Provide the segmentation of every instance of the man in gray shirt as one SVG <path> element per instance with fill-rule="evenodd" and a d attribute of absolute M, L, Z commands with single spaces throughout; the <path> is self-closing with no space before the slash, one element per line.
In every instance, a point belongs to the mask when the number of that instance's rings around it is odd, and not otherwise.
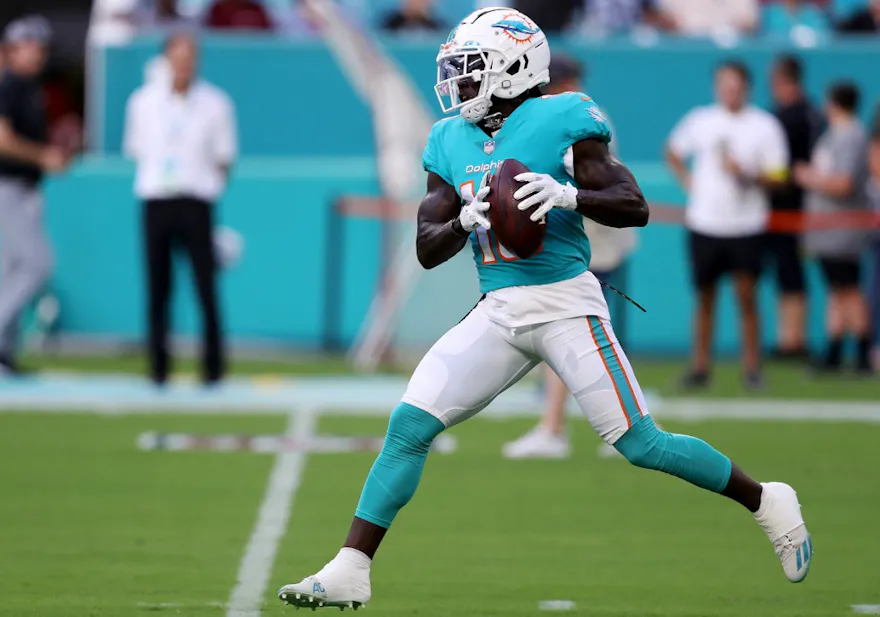
<path fill-rule="evenodd" d="M 849 227 L 832 229 L 827 228 L 826 222 L 845 222 L 847 215 L 867 210 L 867 133 L 857 118 L 859 91 L 855 85 L 845 82 L 833 85 L 829 91 L 826 104 L 829 126 L 816 145 L 810 163 L 802 163 L 795 167 L 795 181 L 807 191 L 805 209 L 810 227 L 804 237 L 806 253 L 817 257 L 830 291 L 826 316 L 828 343 L 827 353 L 817 365 L 821 370 L 836 371 L 841 369 L 843 338 L 850 333 L 858 343 L 857 371 L 865 373 L 871 372 L 868 308 L 861 287 L 861 258 L 869 240 L 869 232 L 855 219 Z"/>
<path fill-rule="evenodd" d="M 42 221 L 42 195 L 39 187 L 45 172 L 61 172 L 69 162 L 69 154 L 48 143 L 48 129 L 40 77 L 47 63 L 51 30 L 45 19 L 33 15 L 13 22 L 5 29 L 3 37 L 8 68 L 0 75 L 0 250 L 2 272 L 0 284 L 0 375 L 18 373 L 15 357 L 16 338 L 19 315 L 49 277 L 52 269 L 52 254 Z"/>

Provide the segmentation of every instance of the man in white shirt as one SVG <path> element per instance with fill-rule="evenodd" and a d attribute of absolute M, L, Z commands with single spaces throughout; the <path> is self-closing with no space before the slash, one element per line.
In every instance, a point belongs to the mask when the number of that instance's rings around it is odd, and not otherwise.
<path fill-rule="evenodd" d="M 154 79 L 134 93 L 128 103 L 124 152 L 138 163 L 134 192 L 144 201 L 144 228 L 149 286 L 148 296 L 150 376 L 157 385 L 164 384 L 169 374 L 168 333 L 168 306 L 171 290 L 172 256 L 175 248 L 184 248 L 190 259 L 203 315 L 204 337 L 202 379 L 207 384 L 219 383 L 224 373 L 224 358 L 215 284 L 217 265 L 213 248 L 213 205 L 223 192 L 238 148 L 233 104 L 224 93 L 197 77 L 197 45 L 192 36 L 177 34 L 170 37 L 165 49 L 171 79 Z"/>
<path fill-rule="evenodd" d="M 753 389 L 761 387 L 758 319 L 755 294 L 756 282 L 761 269 L 764 237 L 770 213 L 768 191 L 779 187 L 786 178 L 789 161 L 788 148 L 783 128 L 774 116 L 749 104 L 750 74 L 745 66 L 736 62 L 726 62 L 717 69 L 715 83 L 717 104 L 693 110 L 679 123 L 670 136 L 667 151 L 668 162 L 688 196 L 686 224 L 690 232 L 690 248 L 694 282 L 699 297 L 695 328 L 695 342 L 690 373 L 685 378 L 685 387 L 705 386 L 709 379 L 717 283 L 725 275 L 732 274 L 740 310 L 743 353 L 742 359 L 747 387 Z M 690 158 L 693 164 L 691 170 L 685 164 Z"/>

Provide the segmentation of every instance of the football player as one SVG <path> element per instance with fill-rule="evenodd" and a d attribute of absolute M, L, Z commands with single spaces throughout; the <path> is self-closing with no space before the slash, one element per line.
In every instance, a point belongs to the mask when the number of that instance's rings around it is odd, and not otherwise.
<path fill-rule="evenodd" d="M 597 433 L 635 466 L 662 471 L 740 503 L 751 512 L 772 543 L 788 579 L 798 583 L 807 575 L 813 551 L 795 491 L 784 483 L 757 483 L 724 455 L 697 438 L 661 431 L 651 418 L 632 369 L 614 334 L 600 285 L 588 268 L 591 254 L 581 217 L 615 228 L 645 226 L 648 221 L 648 205 L 633 175 L 609 153 L 610 130 L 594 101 L 579 92 L 543 97 L 540 88 L 549 82 L 550 49 L 544 33 L 524 14 L 508 8 L 485 8 L 470 14 L 453 30 L 439 52 L 437 93 L 444 112 L 458 114 L 435 124 L 422 159 L 428 173 L 427 190 L 418 214 L 417 256 L 425 269 L 439 266 L 471 244 L 484 297 L 474 310 L 435 344 L 416 369 L 400 404 L 392 411 L 384 445 L 368 475 L 343 549 L 317 573 L 279 590 L 280 600 L 301 607 L 358 607 L 371 600 L 370 563 L 394 519 L 416 491 L 431 443 L 442 431 L 477 414 L 540 362 L 545 361 L 566 384 Z M 493 235 L 488 217 L 489 173 L 508 157 L 519 160 L 532 171 L 516 177 L 527 184 L 515 194 L 519 207 L 547 225 L 542 251 L 527 259 L 518 259 Z"/>

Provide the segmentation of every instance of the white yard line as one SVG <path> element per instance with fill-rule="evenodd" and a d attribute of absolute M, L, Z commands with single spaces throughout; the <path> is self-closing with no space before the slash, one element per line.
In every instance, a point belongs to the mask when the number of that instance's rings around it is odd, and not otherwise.
<path fill-rule="evenodd" d="M 390 397 L 364 392 L 357 401 L 338 401 L 330 394 L 322 397 L 310 396 L 305 400 L 294 397 L 266 400 L 255 397 L 245 400 L 231 401 L 206 395 L 203 399 L 154 398 L 150 400 L 132 401 L 122 398 L 114 399 L 112 394 L 72 400 L 61 400 L 56 397 L 0 397 L 0 415 L 7 413 L 91 414 L 98 415 L 157 415 L 180 414 L 205 415 L 288 415 L 292 405 L 309 404 L 313 409 L 332 410 L 330 415 L 377 417 L 387 417 L 399 400 L 399 393 Z M 849 422 L 880 423 L 880 402 L 854 401 L 820 401 L 785 399 L 664 399 L 652 401 L 651 413 L 662 419 L 690 421 L 720 420 L 765 421 Z M 527 418 L 540 416 L 541 402 L 536 396 L 514 396 L 495 402 L 476 417 L 490 419 Z M 581 417 L 575 406 L 569 407 L 573 419 Z"/>
<path fill-rule="evenodd" d="M 180 602 L 139 602 L 135 605 L 139 608 L 155 611 L 166 609 L 192 609 L 215 608 L 226 608 L 227 604 L 220 602 L 209 602 L 202 604 L 187 604 Z M 179 614 L 181 610 L 175 611 Z"/>
<path fill-rule="evenodd" d="M 236 585 L 232 591 L 228 604 L 227 617 L 256 617 L 260 615 L 265 594 L 273 568 L 279 544 L 287 529 L 295 493 L 300 485 L 306 460 L 306 452 L 282 452 L 277 455 L 264 498 L 259 510 L 258 518 L 239 566 Z M 286 436 L 295 439 L 309 439 L 314 433 L 317 416 L 313 409 L 304 409 L 291 417 Z"/>
<path fill-rule="evenodd" d="M 538 602 L 538 606 L 539 610 L 544 611 L 553 611 L 557 612 L 562 611 L 570 611 L 576 609 L 576 604 L 574 601 L 566 600 L 546 600 Z"/>

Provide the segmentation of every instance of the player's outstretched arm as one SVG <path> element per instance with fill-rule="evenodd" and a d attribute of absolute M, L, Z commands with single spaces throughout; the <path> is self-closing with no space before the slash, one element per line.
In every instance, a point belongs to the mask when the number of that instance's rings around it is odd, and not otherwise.
<path fill-rule="evenodd" d="M 587 139 L 573 144 L 574 166 L 574 176 L 580 188 L 577 195 L 577 211 L 584 216 L 606 226 L 615 228 L 640 227 L 647 225 L 649 218 L 649 208 L 644 196 L 634 176 L 622 163 L 612 156 L 606 144 L 602 141 L 594 139 Z"/>
<path fill-rule="evenodd" d="M 462 207 L 461 200 L 454 188 L 437 174 L 428 172 L 427 193 L 420 205 L 418 215 L 417 254 L 420 264 L 426 269 L 434 268 L 456 255 L 467 243 L 469 232 L 462 227 L 459 217 Z"/>

